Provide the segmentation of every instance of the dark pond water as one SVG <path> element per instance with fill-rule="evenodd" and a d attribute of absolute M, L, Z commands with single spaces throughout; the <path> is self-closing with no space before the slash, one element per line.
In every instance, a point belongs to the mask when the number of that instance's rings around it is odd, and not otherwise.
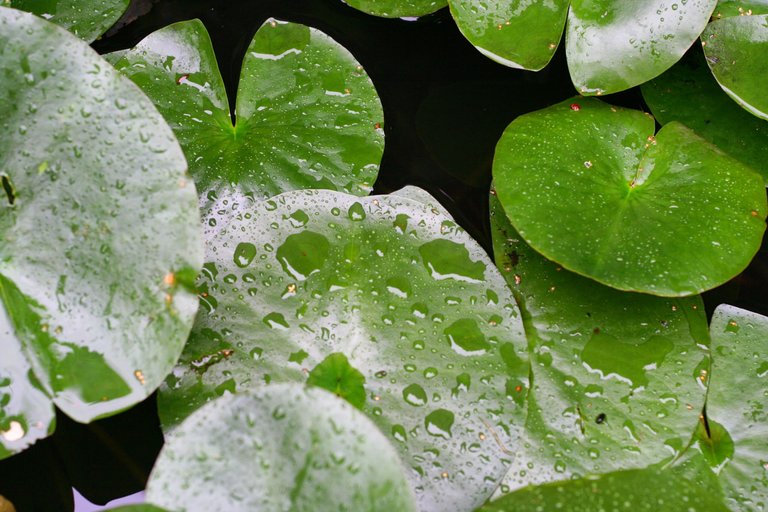
<path fill-rule="evenodd" d="M 420 186 L 435 196 L 486 249 L 490 249 L 487 200 L 494 146 L 505 127 L 516 117 L 573 96 L 562 46 L 547 69 L 538 73 L 508 69 L 481 56 L 459 33 L 446 9 L 415 21 L 381 19 L 364 15 L 334 0 L 136 0 L 125 18 L 93 47 L 103 53 L 133 46 L 146 35 L 173 22 L 194 18 L 201 19 L 211 34 L 230 99 L 234 99 L 242 58 L 255 31 L 269 16 L 319 27 L 350 50 L 370 74 L 381 98 L 385 114 L 386 148 L 375 193 L 385 193 L 409 184 Z M 73 510 L 72 487 L 76 487 L 90 502 L 101 503 L 142 490 L 162 442 L 153 397 L 128 412 L 90 425 L 80 425 L 59 414 L 56 434 L 19 455 L 0 463 L 0 493 L 15 502 L 19 512 Z M 768 315 L 768 247 L 764 241 L 761 251 L 748 270 L 731 282 L 704 295 L 709 313 L 722 301 Z M 605 97 L 609 103 L 647 110 L 638 89 Z"/>

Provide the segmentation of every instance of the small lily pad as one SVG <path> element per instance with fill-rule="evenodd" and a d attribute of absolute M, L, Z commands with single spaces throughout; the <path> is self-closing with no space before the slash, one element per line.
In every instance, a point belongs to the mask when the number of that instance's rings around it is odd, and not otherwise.
<path fill-rule="evenodd" d="M 619 291 L 568 271 L 538 254 L 525 243 L 510 224 L 496 197 L 490 196 L 491 222 L 495 259 L 523 310 L 531 364 L 532 387 L 527 400 L 526 441 L 519 449 L 502 486 L 503 493 L 530 485 L 619 470 L 642 468 L 669 460 L 684 450 L 702 412 L 706 390 L 706 372 L 709 368 L 708 327 L 703 304 L 699 297 L 672 299 Z"/>
<path fill-rule="evenodd" d="M 768 65 L 768 14 L 752 14 L 751 9 L 748 16 L 743 9 L 740 15 L 723 17 L 710 23 L 701 36 L 702 43 L 707 62 L 713 74 L 723 90 L 741 106 L 750 113 L 762 119 L 768 120 L 768 96 L 765 91 Z"/>
<path fill-rule="evenodd" d="M 215 227 L 208 227 L 208 260 L 199 283 L 203 307 L 182 358 L 159 395 L 159 412 L 166 431 L 209 400 L 227 392 L 236 393 L 270 383 L 311 381 L 332 355 L 342 353 L 351 367 L 362 375 L 351 380 L 364 389 L 365 400 L 356 401 L 395 444 L 405 464 L 421 510 L 473 510 L 488 498 L 505 474 L 520 432 L 528 383 L 526 344 L 521 321 L 513 296 L 482 248 L 439 208 L 421 200 L 426 194 L 410 189 L 398 194 L 362 198 L 330 191 L 293 191 L 262 202 L 237 201 L 236 209 L 221 204 Z M 247 266 L 237 257 L 243 244 L 252 244 L 256 251 Z"/>
<path fill-rule="evenodd" d="M 740 107 L 721 89 L 713 78 L 701 53 L 697 53 L 685 59 L 657 78 L 641 86 L 642 94 L 657 121 L 663 125 L 673 121 L 678 121 L 685 125 L 726 153 L 760 173 L 768 185 L 768 123 L 750 114 Z"/>
<path fill-rule="evenodd" d="M 610 0 L 595 1 L 579 0 L 493 0 L 486 2 L 471 0 L 449 0 L 451 11 L 460 30 L 481 53 L 496 61 L 511 67 L 533 70 L 542 69 L 553 56 L 566 26 L 566 51 L 572 83 L 582 95 L 597 95 L 617 92 L 640 84 L 660 74 L 678 61 L 704 29 L 718 0 L 692 0 L 673 2 L 662 0 L 648 0 L 641 2 Z"/>
<path fill-rule="evenodd" d="M 143 93 L 80 40 L 60 27 L 22 11 L 0 7 L 0 122 L 6 135 L 0 143 L 0 173 L 4 191 L 0 215 L 0 305 L 0 354 L 0 459 L 17 452 L 53 430 L 52 402 L 71 418 L 84 423 L 125 409 L 149 396 L 173 367 L 187 337 L 199 302 L 189 288 L 201 265 L 202 250 L 196 189 L 187 176 L 183 154 L 169 127 Z"/>
<path fill-rule="evenodd" d="M 10 5 L 14 8 L 30 12 L 65 28 L 80 38 L 89 43 L 94 41 L 116 23 L 129 6 L 131 0 L 12 0 Z"/>
<path fill-rule="evenodd" d="M 720 305 L 714 313 L 711 326 L 713 360 L 706 412 L 707 424 L 700 429 L 692 451 L 700 451 L 717 475 L 729 507 L 736 511 L 748 511 L 760 509 L 768 501 L 768 447 L 765 442 L 768 437 L 768 397 L 765 392 L 768 367 L 764 355 L 768 349 L 768 317 L 726 305 Z"/>
<path fill-rule="evenodd" d="M 227 96 L 209 35 L 199 19 L 170 25 L 148 36 L 133 49 L 114 53 L 107 56 L 117 69 L 136 82 L 155 103 L 174 130 L 184 150 L 200 194 L 200 203 L 204 214 L 217 199 L 233 195 L 244 195 L 261 199 L 292 189 L 321 188 L 339 190 L 358 195 L 368 194 L 376 177 L 383 150 L 383 112 L 376 91 L 364 70 L 347 50 L 320 31 L 300 24 L 269 20 L 258 30 L 246 52 L 241 73 L 235 112 L 231 117 Z"/>
<path fill-rule="evenodd" d="M 497 146 L 493 169 L 496 191 L 503 208 L 520 235 L 538 252 L 571 270 L 618 289 L 668 296 L 693 295 L 723 283 L 744 269 L 760 247 L 767 211 L 764 179 L 749 168 L 726 155 L 679 123 L 670 122 L 654 135 L 654 120 L 649 114 L 611 106 L 595 99 L 575 98 L 519 118 L 509 125 Z"/>
<path fill-rule="evenodd" d="M 147 500 L 173 510 L 225 510 L 233 512 L 301 510 L 326 511 L 352 510 L 366 512 L 415 511 L 413 496 L 397 453 L 388 440 L 368 418 L 344 401 L 321 389 L 304 387 L 298 384 L 284 384 L 264 388 L 256 393 L 222 397 L 193 414 L 169 436 L 152 472 L 147 487 Z"/>
<path fill-rule="evenodd" d="M 722 502 L 718 495 L 707 488 L 678 476 L 673 471 L 648 468 L 609 473 L 575 480 L 525 488 L 488 504 L 477 512 L 536 512 L 554 510 L 580 512 L 584 510 L 594 510 L 615 511 L 628 509 L 634 512 L 677 512 L 685 510 L 695 510 L 717 512 L 728 512 L 728 508 Z"/>
<path fill-rule="evenodd" d="M 449 0 L 346 0 L 345 3 L 352 7 L 365 13 L 377 16 L 389 18 L 410 17 L 417 17 L 432 13 L 446 6 Z"/>

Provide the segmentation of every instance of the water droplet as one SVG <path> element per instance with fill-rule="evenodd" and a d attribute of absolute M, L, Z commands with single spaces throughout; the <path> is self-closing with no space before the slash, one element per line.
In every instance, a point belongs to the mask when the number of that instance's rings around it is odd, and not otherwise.
<path fill-rule="evenodd" d="M 424 406 L 427 402 L 427 396 L 425 391 L 420 385 L 416 384 L 411 384 L 404 389 L 402 393 L 404 399 L 407 404 L 414 406 Z"/>
<path fill-rule="evenodd" d="M 243 268 L 247 267 L 254 259 L 257 251 L 255 245 L 247 242 L 242 242 L 237 245 L 233 257 L 234 262 L 238 267 Z"/>
<path fill-rule="evenodd" d="M 309 216 L 302 210 L 298 210 L 289 215 L 288 219 L 292 226 L 297 228 L 305 226 L 309 220 Z"/>
<path fill-rule="evenodd" d="M 348 210 L 348 217 L 353 221 L 361 221 L 366 218 L 366 214 L 364 208 L 361 203 L 355 202 Z"/>
<path fill-rule="evenodd" d="M 472 356 L 484 354 L 490 348 L 490 344 L 486 339 L 475 320 L 471 319 L 459 319 L 444 330 L 444 333 L 447 337 L 453 350 L 460 355 L 467 356 Z"/>
<path fill-rule="evenodd" d="M 445 409 L 437 409 L 425 417 L 425 428 L 428 433 L 433 436 L 448 439 L 452 437 L 451 429 L 455 420 L 455 416 L 452 412 Z"/>
<path fill-rule="evenodd" d="M 581 107 L 580 106 L 580 105 L 576 103 L 572 103 L 570 106 L 570 109 L 573 111 L 579 111 Z"/>
<path fill-rule="evenodd" d="M 14 420 L 10 422 L 8 430 L 0 431 L 0 435 L 8 442 L 14 442 L 19 440 L 23 438 L 26 432 L 23 426 L 20 422 Z"/>
<path fill-rule="evenodd" d="M 301 281 L 305 280 L 312 274 L 319 271 L 327 259 L 330 247 L 328 240 L 323 235 L 310 231 L 305 231 L 288 236 L 283 244 L 277 250 L 276 255 L 284 271 L 297 280 Z"/>
<path fill-rule="evenodd" d="M 465 246 L 449 240 L 437 239 L 426 243 L 419 247 L 419 252 L 422 257 L 424 264 L 434 279 L 438 280 L 453 279 L 458 281 L 479 283 L 485 279 L 485 264 L 481 261 L 472 261 L 469 256 L 469 252 Z"/>

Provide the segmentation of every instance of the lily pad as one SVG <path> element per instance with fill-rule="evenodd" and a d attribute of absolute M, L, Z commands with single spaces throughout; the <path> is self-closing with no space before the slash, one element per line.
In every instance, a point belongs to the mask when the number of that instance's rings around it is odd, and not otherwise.
<path fill-rule="evenodd" d="M 516 119 L 504 132 L 497 146 L 493 172 L 499 200 L 518 232 L 534 249 L 568 269 L 618 289 L 668 296 L 691 295 L 720 285 L 743 270 L 760 247 L 767 210 L 764 180 L 748 167 L 726 155 L 679 123 L 670 122 L 654 135 L 654 120 L 649 114 L 611 106 L 595 99 L 575 98 Z"/>
<path fill-rule="evenodd" d="M 44 18 L 65 28 L 83 40 L 90 43 L 103 34 L 116 23 L 129 6 L 131 0 L 11 0 L 11 7 L 29 12 Z"/>
<path fill-rule="evenodd" d="M 418 17 L 432 13 L 446 6 L 449 0 L 346 0 L 345 3 L 352 7 L 365 13 L 377 16 L 389 18 L 410 17 Z"/>
<path fill-rule="evenodd" d="M 235 206 L 219 203 L 216 226 L 207 228 L 208 256 L 199 285 L 203 306 L 181 360 L 159 395 L 159 413 L 167 430 L 209 400 L 226 392 L 236 393 L 272 382 L 305 382 L 332 354 L 343 353 L 351 367 L 364 376 L 365 401 L 361 407 L 396 445 L 407 467 L 421 510 L 472 510 L 484 502 L 506 473 L 519 433 L 528 381 L 526 346 L 522 324 L 512 293 L 482 249 L 440 209 L 409 198 L 425 196 L 410 189 L 401 194 L 363 198 L 330 191 L 293 191 L 263 202 L 235 201 Z"/>
<path fill-rule="evenodd" d="M 189 332 L 199 301 L 188 289 L 203 262 L 195 187 L 186 175 L 184 156 L 169 127 L 142 92 L 72 34 L 31 14 L 0 7 L 0 123 L 6 136 L 0 142 L 0 166 L 4 195 L 0 212 L 0 235 L 3 239 L 0 261 L 0 354 L 0 459 L 20 450 L 53 430 L 51 401 L 74 420 L 85 422 L 126 409 L 151 394 L 173 367 Z"/>
<path fill-rule="evenodd" d="M 714 76 L 724 91 L 748 112 L 762 119 L 768 120 L 768 96 L 765 92 L 765 85 L 768 75 L 768 14 L 753 14 L 750 8 L 748 16 L 744 10 L 740 15 L 723 17 L 710 23 L 701 36 L 702 43 L 707 62 Z"/>
<path fill-rule="evenodd" d="M 716 8 L 713 14 L 713 19 L 718 19 L 729 16 L 748 16 L 756 14 L 768 14 L 768 0 L 719 0 Z"/>
<path fill-rule="evenodd" d="M 524 486 L 625 469 L 641 468 L 669 460 L 685 448 L 696 425 L 704 403 L 709 362 L 707 318 L 700 297 L 672 299 L 619 291 L 568 271 L 538 254 L 525 243 L 510 224 L 496 197 L 491 195 L 491 224 L 496 262 L 510 286 L 523 312 L 529 346 L 532 386 L 527 403 L 526 438 L 503 482 L 502 491 L 514 490 Z"/>
<path fill-rule="evenodd" d="M 175 131 L 190 163 L 190 171 L 200 192 L 202 209 L 229 195 L 243 195 L 262 199 L 293 189 L 324 188 L 367 196 L 376 177 L 383 150 L 382 108 L 370 79 L 350 53 L 321 31 L 299 24 L 269 20 L 258 30 L 246 52 L 241 74 L 233 123 L 226 94 L 209 35 L 199 19 L 172 25 L 149 35 L 133 49 L 111 54 L 107 57 L 118 69 L 138 84 L 153 101 Z"/>
<path fill-rule="evenodd" d="M 223 397 L 207 405 L 188 418 L 168 439 L 151 474 L 147 488 L 147 500 L 176 511 L 226 510 L 232 512 L 269 511 L 327 511 L 352 510 L 364 512 L 415 511 L 413 497 L 397 453 L 388 440 L 369 419 L 345 402 L 325 391 L 296 384 L 268 386 L 257 393 Z"/>
<path fill-rule="evenodd" d="M 135 505 L 128 505 L 115 508 L 109 509 L 108 508 L 109 512 L 169 512 L 167 509 L 158 507 L 150 504 L 137 504 Z"/>
<path fill-rule="evenodd" d="M 706 412 L 708 425 L 700 431 L 693 449 L 702 453 L 717 474 L 729 507 L 736 511 L 758 510 L 768 504 L 768 447 L 765 441 L 768 437 L 768 397 L 766 390 L 768 367 L 764 356 L 768 347 L 768 317 L 722 304 L 714 313 L 711 324 L 713 360 Z"/>
<path fill-rule="evenodd" d="M 507 66 L 538 71 L 550 61 L 558 45 L 567 19 L 566 50 L 571 78 L 576 89 L 584 95 L 612 93 L 638 85 L 660 74 L 678 61 L 704 29 L 716 4 L 716 0 L 688 0 L 684 2 L 669 2 L 662 0 L 631 2 L 612 0 L 591 1 L 583 0 L 493 0 L 486 2 L 471 0 L 449 0 L 451 11 L 460 30 L 481 53 Z"/>
<path fill-rule="evenodd" d="M 644 98 L 658 122 L 662 124 L 677 121 L 685 125 L 729 155 L 761 173 L 768 185 L 768 123 L 748 113 L 733 102 L 731 98 L 723 92 L 713 78 L 702 56 L 698 54 L 690 59 L 686 58 L 659 77 L 643 85 L 641 89 Z"/>
<path fill-rule="evenodd" d="M 477 512 L 539 512 L 545 510 L 573 511 L 594 510 L 612 511 L 625 510 L 655 512 L 704 511 L 725 512 L 729 510 L 722 502 L 718 495 L 708 489 L 688 480 L 678 477 L 675 472 L 655 469 L 638 469 L 611 473 L 570 481 L 532 487 L 520 490 L 484 506 Z"/>

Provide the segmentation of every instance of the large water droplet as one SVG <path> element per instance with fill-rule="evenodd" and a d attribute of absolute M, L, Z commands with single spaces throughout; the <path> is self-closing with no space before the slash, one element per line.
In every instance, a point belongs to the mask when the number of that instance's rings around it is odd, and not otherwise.
<path fill-rule="evenodd" d="M 464 356 L 471 356 L 484 354 L 490 348 L 490 344 L 486 339 L 475 320 L 471 319 L 459 319 L 444 330 L 444 334 L 447 336 L 453 350 L 457 353 Z"/>
<path fill-rule="evenodd" d="M 674 349 L 674 345 L 669 339 L 659 336 L 654 336 L 644 342 L 638 343 L 624 342 L 603 332 L 593 334 L 582 351 L 581 358 L 588 371 L 598 373 L 602 379 L 615 379 L 626 383 L 634 387 L 646 386 L 648 382 L 646 372 L 658 368 L 663 362 L 666 355 Z"/>
<path fill-rule="evenodd" d="M 2 435 L 3 439 L 8 442 L 14 442 L 19 440 L 23 438 L 26 432 L 23 426 L 20 422 L 14 420 L 9 423 L 8 430 L 4 430 L 0 431 L 0 435 Z"/>
<path fill-rule="evenodd" d="M 424 406 L 427 402 L 427 395 L 424 389 L 420 385 L 416 384 L 411 384 L 402 391 L 405 402 L 413 406 Z"/>
<path fill-rule="evenodd" d="M 253 244 L 246 242 L 242 242 L 237 245 L 233 257 L 234 262 L 238 267 L 243 268 L 247 267 L 252 262 L 256 255 L 256 248 Z"/>
<path fill-rule="evenodd" d="M 437 409 L 425 417 L 425 427 L 428 433 L 433 436 L 448 439 L 452 436 L 451 429 L 456 418 L 452 412 L 445 409 Z"/>
<path fill-rule="evenodd" d="M 288 236 L 285 241 L 277 250 L 276 255 L 283 268 L 283 270 L 297 280 L 304 281 L 312 274 L 320 270 L 327 259 L 330 247 L 328 240 L 323 235 L 310 231 L 306 231 Z"/>
<path fill-rule="evenodd" d="M 472 261 L 469 256 L 469 252 L 465 246 L 449 240 L 437 239 L 426 243 L 419 247 L 419 252 L 422 256 L 423 262 L 433 278 L 437 280 L 452 279 L 467 282 L 482 282 L 485 277 L 485 264 L 481 261 Z"/>

